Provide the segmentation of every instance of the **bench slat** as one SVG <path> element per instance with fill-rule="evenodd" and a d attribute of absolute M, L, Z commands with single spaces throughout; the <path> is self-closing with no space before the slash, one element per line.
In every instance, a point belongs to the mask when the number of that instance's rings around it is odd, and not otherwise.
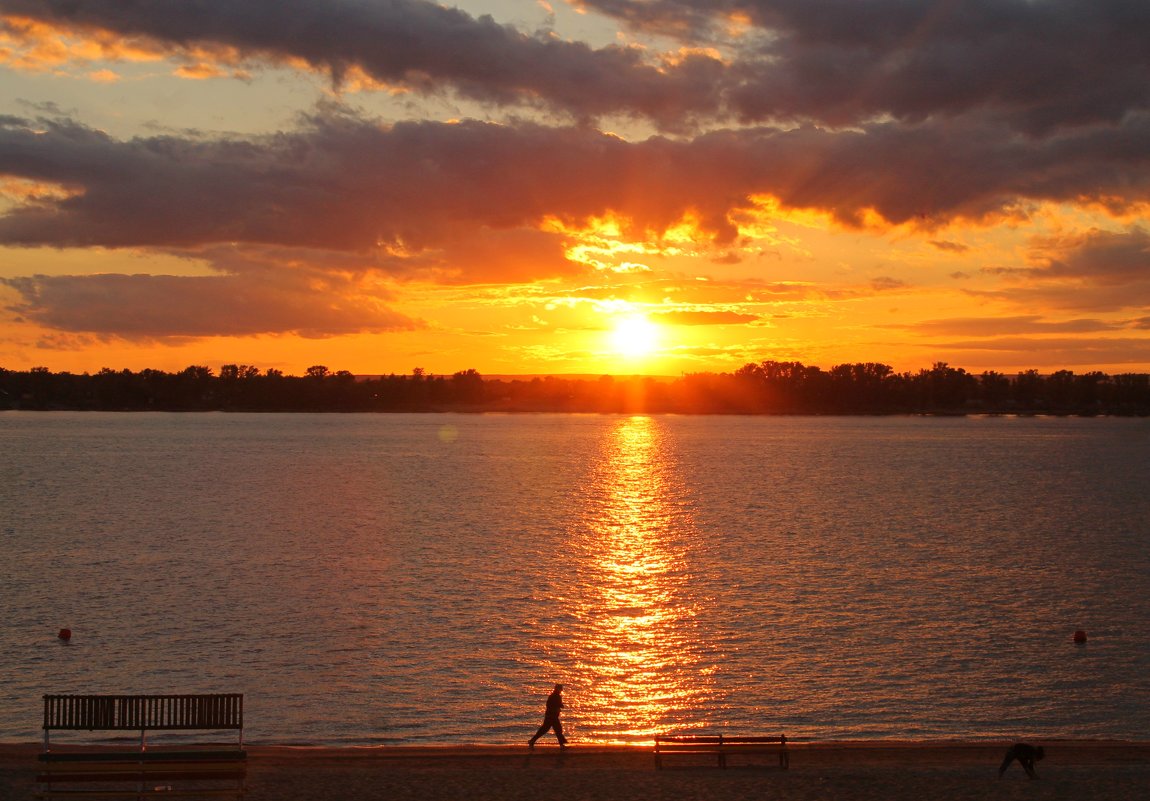
<path fill-rule="evenodd" d="M 38 774 L 37 781 L 47 785 L 109 782 L 125 782 L 190 781 L 239 781 L 246 778 L 246 771 L 232 769 L 227 771 L 207 772 L 190 770 L 172 771 L 135 771 L 56 773 Z"/>
<path fill-rule="evenodd" d="M 761 737 L 741 736 L 723 737 L 723 744 L 783 744 L 787 741 L 785 737 Z"/>
<path fill-rule="evenodd" d="M 208 695 L 162 695 L 140 696 L 118 695 L 45 695 L 43 729 L 48 730 L 133 730 L 243 729 L 243 694 L 212 694 Z"/>
<path fill-rule="evenodd" d="M 197 797 L 208 796 L 228 796 L 235 797 L 243 792 L 234 789 L 222 788 L 161 789 L 148 788 L 144 789 L 47 789 L 35 792 L 35 797 L 39 798 L 86 797 L 137 797 L 160 796 L 164 797 L 187 796 Z"/>
<path fill-rule="evenodd" d="M 52 763 L 40 768 L 40 774 L 69 775 L 82 772 L 89 773 L 130 773 L 141 774 L 168 771 L 182 771 L 207 773 L 246 770 L 246 763 L 242 761 L 216 761 L 200 762 L 181 760 L 141 762 L 123 760 L 125 761 L 112 761 Z"/>
<path fill-rule="evenodd" d="M 242 750 L 184 750 L 174 751 L 162 750 L 140 751 L 122 751 L 109 750 L 89 752 L 41 752 L 37 757 L 39 761 L 54 763 L 80 762 L 84 763 L 101 762 L 129 762 L 180 761 L 209 762 L 215 761 L 228 762 L 242 761 L 247 759 L 247 752 Z"/>

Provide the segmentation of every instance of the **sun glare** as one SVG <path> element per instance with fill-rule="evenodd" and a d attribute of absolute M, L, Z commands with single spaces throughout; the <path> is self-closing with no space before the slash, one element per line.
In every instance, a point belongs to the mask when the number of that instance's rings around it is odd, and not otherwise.
<path fill-rule="evenodd" d="M 642 315 L 629 315 L 617 319 L 611 333 L 611 344 L 617 354 L 630 358 L 639 358 L 649 356 L 655 352 L 659 344 L 660 327 Z"/>

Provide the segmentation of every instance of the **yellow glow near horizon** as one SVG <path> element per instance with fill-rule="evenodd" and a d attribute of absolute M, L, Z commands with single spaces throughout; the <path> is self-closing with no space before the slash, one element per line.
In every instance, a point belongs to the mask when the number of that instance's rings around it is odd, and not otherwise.
<path fill-rule="evenodd" d="M 630 359 L 635 359 L 652 356 L 657 350 L 660 343 L 660 327 L 641 314 L 632 314 L 617 318 L 610 335 L 611 346 L 615 353 Z"/>

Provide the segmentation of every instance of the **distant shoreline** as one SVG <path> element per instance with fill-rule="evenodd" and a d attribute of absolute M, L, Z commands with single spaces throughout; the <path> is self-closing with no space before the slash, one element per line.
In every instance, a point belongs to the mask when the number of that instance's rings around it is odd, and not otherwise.
<path fill-rule="evenodd" d="M 726 417 L 793 418 L 1061 418 L 1088 419 L 1101 418 L 1134 419 L 1150 417 L 1150 411 L 1127 412 L 1113 411 L 1086 412 L 1046 411 L 988 411 L 984 410 L 913 412 L 752 412 L 738 411 L 610 410 L 580 409 L 443 407 L 422 409 L 357 410 L 319 409 L 306 410 L 276 409 L 104 409 L 78 408 L 24 409 L 0 408 L 0 413 L 50 414 L 55 413 L 102 413 L 118 415 L 145 414 L 171 414 L 175 415 L 220 414 L 241 416 L 265 414 L 270 415 L 304 414 L 309 415 L 413 415 L 432 416 L 452 414 L 467 416 L 497 415 L 512 416 L 553 415 L 638 415 L 654 417 Z"/>
<path fill-rule="evenodd" d="M 218 375 L 207 366 L 192 366 L 178 373 L 101 370 L 98 374 L 53 373 L 42 367 L 23 372 L 0 369 L 0 408 L 41 410 L 317 412 L 539 412 L 562 413 L 832 415 L 862 416 L 891 415 L 1039 414 L 1140 416 L 1150 414 L 1150 374 L 1057 371 L 1046 376 L 1033 370 L 1009 376 L 988 370 L 979 376 L 941 362 L 915 373 L 896 373 L 887 365 L 871 363 L 836 366 L 829 371 L 797 362 L 767 362 L 746 365 L 734 373 L 687 374 L 677 378 L 638 376 L 485 378 L 473 369 L 439 377 L 417 369 L 410 375 L 363 376 L 315 365 L 305 376 L 290 376 L 249 366 L 224 365 Z"/>

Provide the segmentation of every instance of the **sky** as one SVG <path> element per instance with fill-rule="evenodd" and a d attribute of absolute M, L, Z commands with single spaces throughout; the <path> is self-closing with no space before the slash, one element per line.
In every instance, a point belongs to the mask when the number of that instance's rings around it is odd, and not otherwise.
<path fill-rule="evenodd" d="M 313 364 L 363 374 L 477 370 L 484 375 L 727 372 L 768 359 L 817 365 L 878 361 L 911 372 L 941 361 L 972 371 L 1150 372 L 1150 2 L 1135 0 L 470 0 L 452 5 L 410 0 L 0 0 L 0 367 L 74 372 L 244 364 L 300 375 Z"/>

